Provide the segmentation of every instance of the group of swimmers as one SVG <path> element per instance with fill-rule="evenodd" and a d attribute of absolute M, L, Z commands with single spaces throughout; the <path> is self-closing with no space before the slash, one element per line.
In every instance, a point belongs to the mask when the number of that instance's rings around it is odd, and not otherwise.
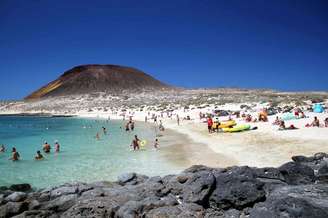
<path fill-rule="evenodd" d="M 51 145 L 45 141 L 45 143 L 44 143 L 42 148 L 45 153 L 50 153 L 51 149 Z M 40 160 L 44 159 L 43 155 L 42 155 L 40 150 L 39 149 L 36 153 L 35 160 Z M 55 145 L 54 143 L 55 148 L 55 152 L 58 153 L 60 150 L 60 145 L 58 141 L 55 141 Z"/>
<path fill-rule="evenodd" d="M 11 153 L 11 157 L 8 159 L 14 161 L 18 161 L 20 159 L 20 155 L 16 148 L 14 147 L 13 146 Z M 51 149 L 51 145 L 46 142 L 45 141 L 42 148 L 45 153 L 50 153 Z M 42 160 L 44 158 L 40 150 L 38 150 L 34 158 L 36 160 Z M 55 152 L 59 152 L 60 150 L 60 145 L 57 140 L 55 143 Z M 3 145 L 1 145 L 0 148 L 0 153 L 4 153 L 6 150 L 5 146 Z"/>

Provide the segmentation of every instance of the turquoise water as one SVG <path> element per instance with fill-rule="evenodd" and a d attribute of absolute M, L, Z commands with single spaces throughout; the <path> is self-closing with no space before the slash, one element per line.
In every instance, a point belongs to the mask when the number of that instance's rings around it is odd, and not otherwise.
<path fill-rule="evenodd" d="M 86 182 L 106 180 L 116 180 L 117 176 L 125 172 L 136 172 L 151 175 L 162 175 L 175 172 L 177 168 L 166 161 L 164 156 L 160 150 L 155 150 L 151 148 L 152 143 L 155 137 L 154 127 L 148 126 L 143 123 L 136 123 L 136 128 L 134 132 L 126 133 L 123 127 L 123 121 L 110 121 L 89 119 L 69 118 L 16 117 L 0 117 L 0 144 L 5 144 L 7 149 L 6 153 L 0 153 L 0 185 L 7 185 L 15 183 L 29 183 L 38 188 L 51 186 L 69 182 L 79 181 Z M 141 139 L 147 139 L 148 143 L 145 150 L 135 152 L 130 150 L 129 146 L 135 134 Z M 37 150 L 42 150 L 42 145 L 45 140 L 52 145 L 52 152 L 49 154 L 44 154 L 45 160 L 37 161 L 33 159 Z M 20 154 L 22 160 L 14 162 L 9 160 L 12 146 L 15 146 Z M 54 152 L 54 140 L 58 140 L 61 146 L 61 150 L 58 154 Z M 108 134 L 104 135 L 101 128 L 103 126 L 107 128 Z M 101 138 L 99 141 L 95 139 L 95 136 L 98 131 Z"/>

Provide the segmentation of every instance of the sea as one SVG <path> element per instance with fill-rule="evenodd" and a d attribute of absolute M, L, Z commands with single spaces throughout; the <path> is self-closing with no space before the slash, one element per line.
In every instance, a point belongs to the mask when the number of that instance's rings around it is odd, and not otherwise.
<path fill-rule="evenodd" d="M 4 144 L 6 149 L 5 153 L 0 153 L 0 186 L 7 186 L 12 184 L 27 183 L 31 184 L 35 188 L 44 188 L 65 183 L 80 182 L 111 181 L 115 181 L 120 174 L 130 172 L 134 172 L 151 176 L 169 174 L 178 172 L 180 169 L 168 161 L 160 149 L 154 149 L 153 145 L 157 132 L 154 126 L 141 122 L 136 122 L 134 131 L 126 132 L 124 126 L 127 121 L 95 119 L 58 117 L 3 116 L 0 116 L 0 145 Z M 135 134 L 142 140 L 146 140 L 146 145 L 139 151 L 133 151 L 130 146 L 134 136 Z M 16 148 L 20 155 L 20 161 L 13 161 L 9 160 L 13 146 Z M 50 154 L 45 154 L 42 150 L 42 146 L 46 140 L 52 147 Z M 45 160 L 35 160 L 34 158 L 39 149 L 42 153 Z M 54 141 L 58 141 L 60 145 L 60 152 L 54 152 Z M 98 141 L 95 136 L 98 132 L 100 138 Z M 102 127 L 106 127 L 107 133 L 103 132 Z"/>

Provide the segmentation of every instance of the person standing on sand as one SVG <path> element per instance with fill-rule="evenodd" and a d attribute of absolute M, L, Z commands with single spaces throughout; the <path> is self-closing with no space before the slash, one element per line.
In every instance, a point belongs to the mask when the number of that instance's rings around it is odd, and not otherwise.
<path fill-rule="evenodd" d="M 213 121 L 211 117 L 209 116 L 207 121 L 208 127 L 208 132 L 211 133 L 212 133 L 212 129 Z"/>
<path fill-rule="evenodd" d="M 176 117 L 177 117 L 177 124 L 180 125 L 180 119 L 178 113 Z"/>
<path fill-rule="evenodd" d="M 12 150 L 12 157 L 9 159 L 13 161 L 18 161 L 20 157 L 20 156 L 15 147 L 13 147 Z"/>

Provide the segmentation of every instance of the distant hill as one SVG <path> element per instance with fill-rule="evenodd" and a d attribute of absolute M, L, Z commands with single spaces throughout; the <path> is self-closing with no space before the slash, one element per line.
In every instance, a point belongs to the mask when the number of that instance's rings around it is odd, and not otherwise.
<path fill-rule="evenodd" d="M 145 91 L 169 89 L 173 88 L 139 70 L 134 68 L 115 65 L 82 65 L 73 68 L 65 72 L 57 79 L 44 86 L 27 96 L 25 99 L 36 99 L 45 97 L 64 96 L 68 95 L 92 93 L 99 92 L 116 93 L 120 93 L 123 91 Z"/>

